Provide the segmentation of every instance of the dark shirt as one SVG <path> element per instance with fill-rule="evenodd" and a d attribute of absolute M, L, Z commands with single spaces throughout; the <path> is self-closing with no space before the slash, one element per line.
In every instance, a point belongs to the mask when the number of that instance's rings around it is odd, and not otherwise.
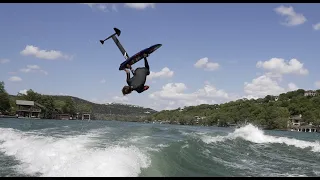
<path fill-rule="evenodd" d="M 132 86 L 133 90 L 138 91 L 136 92 L 140 93 L 144 91 L 144 86 L 147 77 L 150 73 L 149 69 L 148 69 L 144 67 L 139 67 L 141 68 L 137 68 L 134 72 L 134 75 L 131 79 L 129 73 L 127 77 L 127 82 L 129 86 Z"/>

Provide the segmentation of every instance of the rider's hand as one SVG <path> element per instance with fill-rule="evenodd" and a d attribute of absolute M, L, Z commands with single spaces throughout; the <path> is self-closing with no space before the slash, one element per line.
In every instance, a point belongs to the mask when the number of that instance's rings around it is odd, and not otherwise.
<path fill-rule="evenodd" d="M 127 68 L 132 69 L 132 68 L 130 64 L 127 64 Z"/>

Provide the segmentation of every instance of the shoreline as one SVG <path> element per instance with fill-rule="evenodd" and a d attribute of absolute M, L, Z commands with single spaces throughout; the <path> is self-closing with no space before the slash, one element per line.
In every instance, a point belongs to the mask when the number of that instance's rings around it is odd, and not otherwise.
<path fill-rule="evenodd" d="M 53 120 L 62 121 L 59 119 L 48 119 L 36 118 L 20 117 L 5 115 L 0 115 L 0 120 L 1 118 L 6 119 L 18 119 L 35 120 Z M 184 124 L 184 125 L 189 126 L 195 126 L 212 127 L 220 127 L 229 128 L 238 129 L 242 127 L 241 125 L 240 127 L 234 126 L 220 126 L 214 125 L 210 126 L 196 125 L 188 125 Z M 282 131 L 294 132 L 287 129 L 280 129 L 274 128 L 276 129 L 269 129 L 258 126 L 255 126 L 262 130 Z M 112 120 L 97 120 L 100 121 L 111 121 L 128 122 L 132 122 L 145 123 L 147 122 L 141 121 L 130 121 Z M 147 124 L 161 124 L 178 125 L 182 125 L 180 124 L 161 123 L 155 123 L 149 122 Z M 73 120 L 77 120 L 84 121 L 80 119 L 75 119 Z M 320 133 L 320 132 L 314 132 L 316 133 Z M 66 120 L 69 121 L 73 121 L 71 120 Z M 93 119 L 92 121 L 94 121 Z"/>
<path fill-rule="evenodd" d="M 18 118 L 16 116 L 4 115 L 0 115 L 0 118 Z"/>

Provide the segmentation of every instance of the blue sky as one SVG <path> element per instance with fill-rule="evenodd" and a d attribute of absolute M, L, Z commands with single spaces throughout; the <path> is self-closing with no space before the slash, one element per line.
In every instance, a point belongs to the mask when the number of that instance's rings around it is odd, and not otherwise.
<path fill-rule="evenodd" d="M 220 103 L 242 98 L 252 98 L 263 97 L 269 94 L 274 95 L 299 88 L 308 89 L 320 89 L 319 55 L 320 19 L 320 4 L 178 4 L 123 4 L 35 4 L 1 4 L 0 9 L 1 38 L 0 59 L 0 80 L 4 81 L 8 92 L 13 95 L 30 88 L 42 94 L 67 94 L 100 103 L 115 102 L 128 103 L 161 110 L 205 103 Z M 125 83 L 125 72 L 118 70 L 119 64 L 125 60 L 112 40 L 107 41 L 103 46 L 98 42 L 113 33 L 114 26 L 123 31 L 119 39 L 130 56 L 151 45 L 162 43 L 162 47 L 149 57 L 149 62 L 152 72 L 146 83 L 151 86 L 148 91 L 141 94 L 134 92 L 124 98 L 120 91 Z M 143 66 L 143 60 L 133 67 Z"/>

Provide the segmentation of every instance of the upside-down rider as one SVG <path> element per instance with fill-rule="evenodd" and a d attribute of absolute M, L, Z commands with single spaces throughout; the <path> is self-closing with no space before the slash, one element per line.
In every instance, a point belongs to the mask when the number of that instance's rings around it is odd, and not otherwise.
<path fill-rule="evenodd" d="M 123 95 L 129 94 L 134 90 L 139 93 L 141 93 L 149 89 L 149 86 L 145 85 L 146 79 L 149 74 L 150 74 L 149 65 L 147 60 L 147 56 L 149 55 L 145 55 L 144 60 L 145 67 L 142 67 L 136 68 L 134 71 L 130 65 L 127 65 L 127 69 L 124 69 L 127 75 L 127 77 L 126 81 L 128 85 L 123 87 L 122 90 Z M 134 76 L 130 78 L 130 72 L 128 69 L 130 69 L 133 75 Z"/>

